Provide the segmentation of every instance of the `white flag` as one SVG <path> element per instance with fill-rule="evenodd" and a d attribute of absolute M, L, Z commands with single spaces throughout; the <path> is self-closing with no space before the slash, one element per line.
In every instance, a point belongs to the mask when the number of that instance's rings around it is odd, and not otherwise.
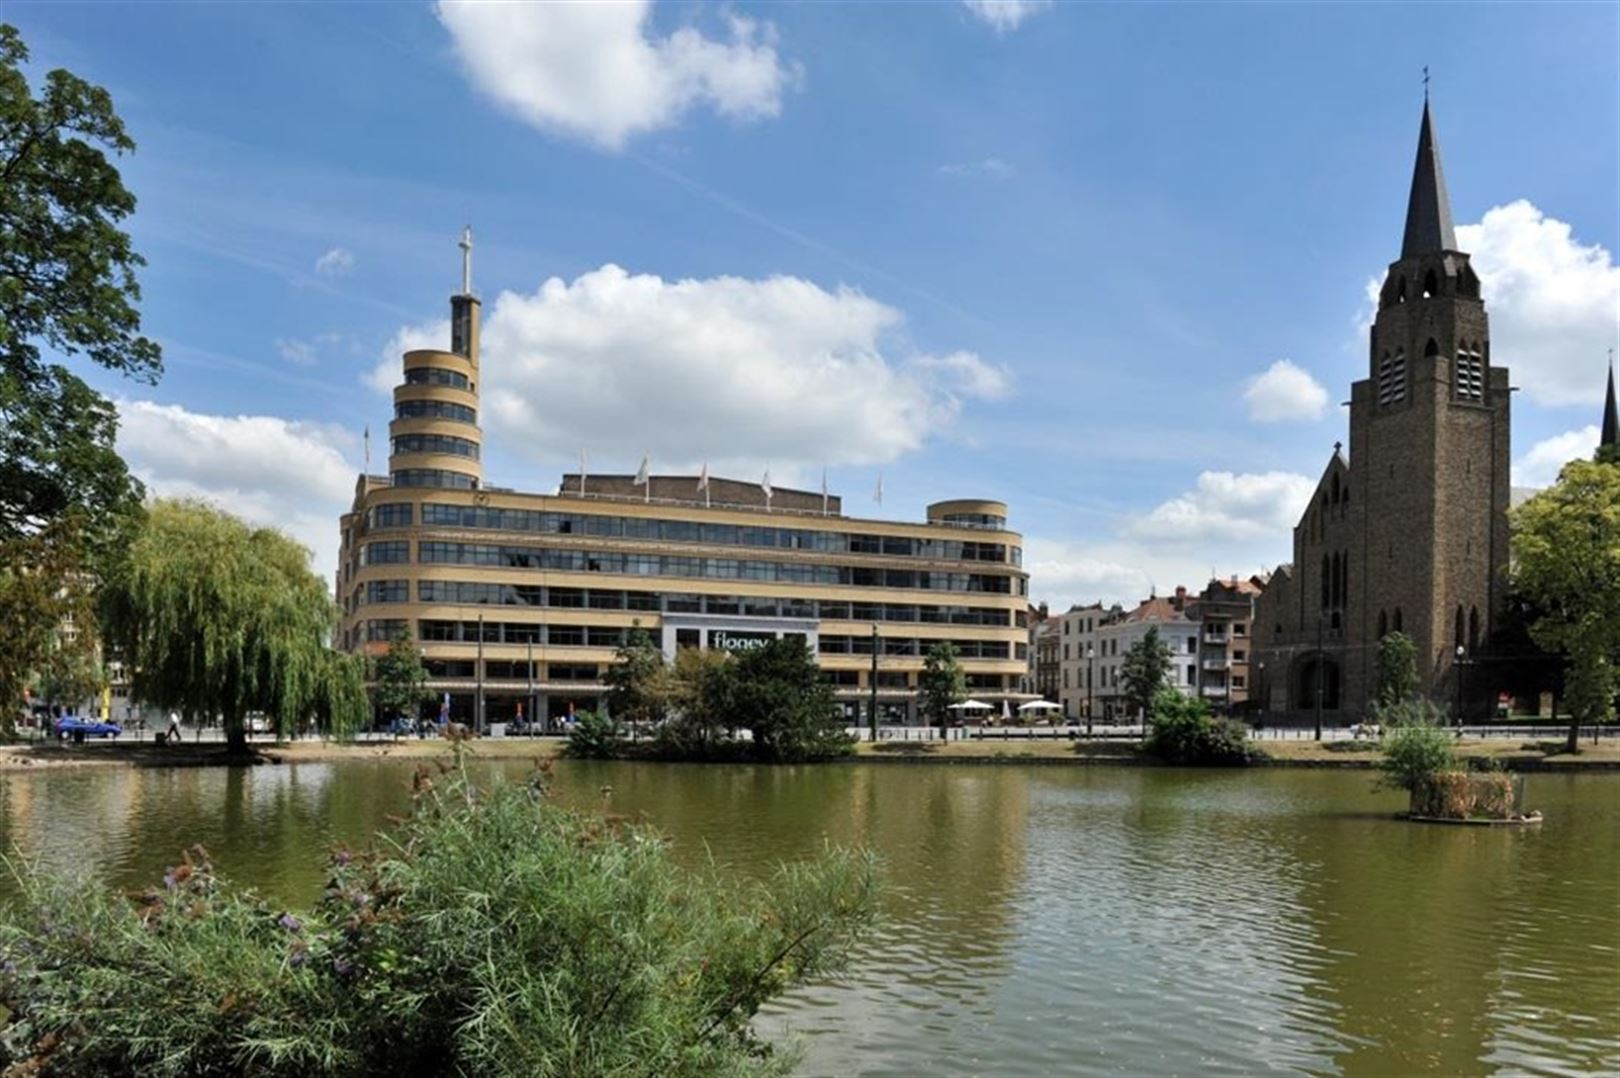
<path fill-rule="evenodd" d="M 709 472 L 706 460 L 702 465 L 697 483 L 697 489 L 707 491 L 709 487 Z"/>
<path fill-rule="evenodd" d="M 364 445 L 364 451 L 365 467 L 369 472 L 370 462 L 370 440 L 369 425 L 365 425 L 363 437 Z"/>
<path fill-rule="evenodd" d="M 829 499 L 827 472 L 826 468 L 824 465 L 821 484 L 822 510 L 824 515 L 828 513 Z"/>
<path fill-rule="evenodd" d="M 579 482 L 579 493 L 584 494 L 588 470 L 587 451 L 583 447 L 580 451 Z"/>
<path fill-rule="evenodd" d="M 647 485 L 649 482 L 649 466 L 650 462 L 649 455 L 644 455 L 637 473 L 634 480 L 634 485 Z"/>
<path fill-rule="evenodd" d="M 880 472 L 877 481 L 873 496 L 874 502 L 881 505 L 883 500 L 883 492 L 884 486 L 882 473 Z"/>
<path fill-rule="evenodd" d="M 761 483 L 761 488 L 768 502 L 773 495 L 773 491 L 772 487 L 769 466 L 766 467 Z"/>

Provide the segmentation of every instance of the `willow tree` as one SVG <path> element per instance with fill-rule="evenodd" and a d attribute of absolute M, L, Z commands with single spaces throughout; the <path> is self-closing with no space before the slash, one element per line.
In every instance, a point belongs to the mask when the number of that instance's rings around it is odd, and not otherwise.
<path fill-rule="evenodd" d="M 312 721 L 341 736 L 353 731 L 365 717 L 363 679 L 354 662 L 327 647 L 337 613 L 323 580 L 310 569 L 308 550 L 274 529 L 256 528 L 203 502 L 167 500 L 153 503 L 138 534 L 114 568 L 104 594 L 106 634 L 133 673 L 133 695 L 150 704 L 222 719 L 231 752 L 246 752 L 245 720 L 249 712 L 264 711 L 278 735 L 302 729 Z"/>

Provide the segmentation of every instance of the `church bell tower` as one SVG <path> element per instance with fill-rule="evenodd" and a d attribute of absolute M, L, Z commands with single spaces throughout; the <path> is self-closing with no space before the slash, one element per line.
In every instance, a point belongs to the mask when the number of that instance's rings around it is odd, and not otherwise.
<path fill-rule="evenodd" d="M 1431 109 L 1425 100 L 1399 258 L 1388 266 L 1370 335 L 1367 378 L 1352 386 L 1350 437 L 1353 494 L 1359 500 L 1358 578 L 1347 613 L 1353 633 L 1370 653 L 1383 633 L 1400 627 L 1417 645 L 1424 688 L 1433 699 L 1449 697 L 1466 671 L 1483 653 L 1502 612 L 1508 551 L 1510 389 L 1507 370 L 1495 363 L 1479 279 L 1457 242 Z M 1371 679 L 1371 653 L 1358 664 Z"/>

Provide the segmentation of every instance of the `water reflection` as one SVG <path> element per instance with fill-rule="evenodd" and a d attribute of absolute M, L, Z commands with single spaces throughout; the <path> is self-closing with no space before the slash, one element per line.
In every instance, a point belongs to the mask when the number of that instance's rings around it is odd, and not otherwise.
<path fill-rule="evenodd" d="M 888 884 L 884 925 L 845 982 L 809 986 L 762 1017 L 766 1033 L 806 1035 L 806 1073 L 1191 1073 L 1272 1070 L 1319 1073 L 1610 1072 L 1620 1071 L 1620 779 L 1608 775 L 1531 777 L 1528 798 L 1548 814 L 1540 830 L 1417 827 L 1394 820 L 1399 795 L 1372 792 L 1366 774 L 1271 771 L 1240 775 L 1161 770 L 864 766 L 781 768 L 570 763 L 558 767 L 555 796 L 566 803 L 642 816 L 666 831 L 678 857 L 756 875 L 833 843 L 869 845 L 884 859 Z M 187 842 L 204 842 L 227 874 L 292 904 L 319 892 L 324 851 L 336 842 L 363 842 L 406 804 L 409 765 L 371 761 L 234 770 L 110 771 L 15 775 L 2 784 L 0 840 L 124 888 L 149 883 Z M 519 762 L 485 769 L 522 773 Z"/>

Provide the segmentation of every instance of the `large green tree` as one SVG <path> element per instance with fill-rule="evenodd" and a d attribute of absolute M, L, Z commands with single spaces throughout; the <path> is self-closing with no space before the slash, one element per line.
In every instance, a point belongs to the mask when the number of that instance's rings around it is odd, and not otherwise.
<path fill-rule="evenodd" d="M 104 593 L 105 632 L 132 671 L 135 697 L 159 706 L 222 719 L 232 752 L 246 752 L 245 719 L 249 711 L 265 711 L 279 735 L 301 730 L 313 717 L 325 721 L 329 730 L 342 736 L 365 720 L 366 706 L 358 660 L 332 651 L 327 644 L 338 614 L 323 580 L 309 568 L 309 551 L 274 529 L 257 529 L 203 502 L 168 500 L 153 503 L 134 541 L 113 568 Z"/>
<path fill-rule="evenodd" d="M 919 676 L 918 685 L 919 699 L 923 712 L 930 724 L 938 726 L 943 734 L 953 706 L 967 699 L 966 677 L 958 661 L 955 646 L 947 640 L 930 645 L 925 658 L 924 667 Z"/>
<path fill-rule="evenodd" d="M 161 373 L 160 348 L 140 333 L 136 268 L 144 264 L 119 224 L 135 210 L 135 200 L 108 157 L 135 149 L 106 91 L 64 70 L 49 71 L 37 98 L 21 69 L 29 53 L 14 27 L 0 23 L 0 540 L 31 533 L 77 509 L 85 513 L 90 538 L 111 542 L 124 515 L 139 504 L 140 490 L 115 450 L 116 410 L 62 362 L 73 356 L 148 383 Z"/>
<path fill-rule="evenodd" d="M 37 690 L 59 664 L 84 665 L 94 658 L 96 617 L 89 574 L 82 567 L 77 515 L 50 522 L 37 532 L 0 539 L 0 735 L 12 737 L 26 692 L 31 686 Z M 70 624 L 79 629 L 71 638 L 62 630 Z"/>
<path fill-rule="evenodd" d="M 1579 726 L 1613 717 L 1620 657 L 1620 463 L 1578 461 L 1565 465 L 1556 483 L 1513 510 L 1513 585 L 1537 610 L 1529 632 L 1538 645 L 1567 657 L 1564 698 L 1571 714 L 1568 742 L 1570 752 L 1578 751 Z"/>
<path fill-rule="evenodd" d="M 389 643 L 387 651 L 375 661 L 373 697 L 378 708 L 388 717 L 408 716 L 413 722 L 418 719 L 421 704 L 432 697 L 426 686 L 428 675 L 421 651 L 408 632 L 399 632 Z"/>
<path fill-rule="evenodd" d="M 607 704 L 610 712 L 615 719 L 622 722 L 651 722 L 661 718 L 667 708 L 665 668 L 664 656 L 647 632 L 639 627 L 633 627 L 616 653 L 616 661 L 608 668 L 604 679 L 608 687 Z"/>
<path fill-rule="evenodd" d="M 822 675 L 803 638 L 791 636 L 769 641 L 765 646 L 746 652 L 734 660 L 725 699 L 725 725 L 735 729 L 745 727 L 752 731 L 754 756 L 767 761 L 803 760 L 847 752 L 851 743 L 845 732 L 832 689 Z"/>
<path fill-rule="evenodd" d="M 1171 656 L 1169 648 L 1155 626 L 1148 629 L 1144 636 L 1129 648 L 1121 665 L 1120 675 L 1123 688 L 1123 698 L 1130 712 L 1151 720 L 1155 700 L 1161 690 L 1169 684 L 1171 672 Z"/>
<path fill-rule="evenodd" d="M 1375 701 L 1379 709 L 1391 708 L 1404 703 L 1416 694 L 1419 682 L 1416 647 L 1413 641 L 1401 631 L 1387 633 L 1378 643 L 1375 658 L 1375 676 L 1376 680 Z"/>

